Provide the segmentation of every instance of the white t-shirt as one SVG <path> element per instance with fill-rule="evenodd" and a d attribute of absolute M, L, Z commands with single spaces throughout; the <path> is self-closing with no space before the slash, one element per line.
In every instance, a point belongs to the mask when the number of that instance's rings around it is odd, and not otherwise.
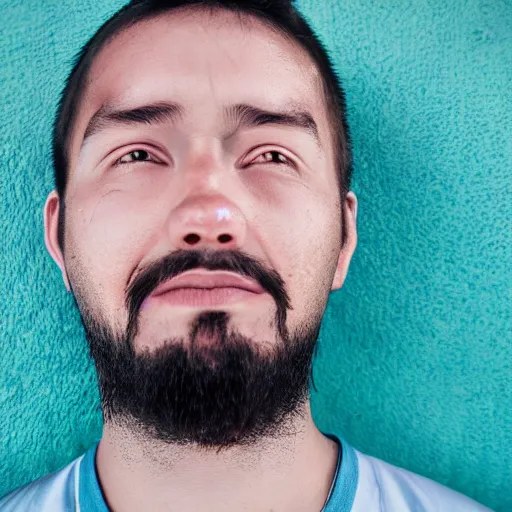
<path fill-rule="evenodd" d="M 327 502 L 321 512 L 488 512 L 492 510 L 434 481 L 426 478 L 362 453 L 352 447 L 343 439 L 331 434 L 326 434 L 340 445 L 338 464 Z M 10 493 L 0 500 L 0 512 L 109 512 L 104 500 L 95 469 L 97 443 L 84 454 L 59 471 L 43 477 Z"/>

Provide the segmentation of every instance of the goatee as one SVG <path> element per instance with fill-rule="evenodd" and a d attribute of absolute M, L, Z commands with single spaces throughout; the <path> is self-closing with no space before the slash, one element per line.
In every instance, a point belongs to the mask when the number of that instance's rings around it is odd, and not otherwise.
<path fill-rule="evenodd" d="M 96 366 L 104 421 L 121 424 L 149 438 L 169 443 L 221 450 L 235 446 L 256 444 L 263 437 L 277 437 L 288 434 L 295 417 L 301 414 L 308 399 L 313 358 L 321 325 L 321 313 L 316 312 L 290 335 L 286 327 L 286 310 L 290 308 L 283 282 L 275 272 L 266 269 L 243 253 L 230 251 L 216 252 L 178 251 L 138 276 L 126 293 L 130 320 L 125 333 L 118 333 L 103 319 L 92 313 L 81 293 L 74 292 L 73 297 L 80 313 L 90 347 L 90 352 Z M 169 336 L 155 349 L 135 350 L 134 339 L 138 332 L 138 314 L 143 301 L 160 283 L 185 270 L 199 267 L 211 270 L 229 270 L 256 279 L 275 300 L 277 307 L 273 324 L 278 334 L 271 344 L 245 337 L 235 328 L 229 328 L 231 316 L 225 311 L 201 311 L 193 320 L 188 339 Z"/>

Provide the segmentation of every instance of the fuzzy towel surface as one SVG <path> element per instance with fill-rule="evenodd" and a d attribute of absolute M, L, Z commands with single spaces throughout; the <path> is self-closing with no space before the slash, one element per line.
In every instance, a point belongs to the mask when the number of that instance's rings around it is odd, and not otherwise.
<path fill-rule="evenodd" d="M 297 3 L 327 46 L 346 91 L 354 152 L 353 189 L 358 197 L 358 245 L 344 288 L 331 294 L 323 323 L 314 370 L 317 391 L 312 391 L 313 413 L 320 430 L 342 434 L 357 449 L 443 483 L 500 512 L 512 511 L 512 186 L 512 3 L 507 0 L 387 0 L 304 0 Z M 0 37 L 0 190 L 1 194 L 0 295 L 0 494 L 71 462 L 101 436 L 101 419 L 96 379 L 79 315 L 44 244 L 42 208 L 54 185 L 50 155 L 51 129 L 57 101 L 76 52 L 103 22 L 124 3 L 117 0 L 10 0 L 2 3 L 2 29 Z"/>

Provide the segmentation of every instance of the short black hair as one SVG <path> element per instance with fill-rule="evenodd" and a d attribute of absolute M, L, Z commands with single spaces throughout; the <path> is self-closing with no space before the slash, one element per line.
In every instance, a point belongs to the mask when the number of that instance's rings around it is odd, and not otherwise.
<path fill-rule="evenodd" d="M 123 30 L 141 21 L 148 20 L 178 8 L 195 7 L 213 10 L 223 9 L 238 13 L 239 17 L 243 14 L 255 16 L 288 38 L 297 43 L 309 54 L 320 72 L 324 96 L 334 144 L 334 157 L 340 194 L 342 237 L 342 244 L 346 242 L 345 217 L 343 207 L 346 194 L 349 190 L 352 171 L 352 162 L 350 138 L 346 117 L 345 93 L 337 76 L 326 49 L 306 21 L 293 4 L 293 0 L 132 0 L 105 22 L 82 48 L 76 56 L 72 70 L 67 79 L 59 101 L 53 128 L 53 156 L 55 187 L 60 199 L 58 226 L 58 241 L 60 248 L 64 251 L 65 196 L 68 177 L 69 155 L 69 143 L 89 72 L 94 58 L 104 46 Z"/>

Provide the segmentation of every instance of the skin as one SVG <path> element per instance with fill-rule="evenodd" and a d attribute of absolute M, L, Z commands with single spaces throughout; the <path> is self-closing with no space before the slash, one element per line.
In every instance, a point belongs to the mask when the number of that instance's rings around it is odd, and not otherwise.
<path fill-rule="evenodd" d="M 57 242 L 57 224 L 60 199 L 54 189 L 49 195 L 44 208 L 46 248 L 61 270 L 67 290 L 78 288 L 92 310 L 118 329 L 126 327 L 125 289 L 137 270 L 179 248 L 239 249 L 263 262 L 284 278 L 293 308 L 287 315 L 288 329 L 324 312 L 330 291 L 342 288 L 356 244 L 357 199 L 351 191 L 342 205 L 346 214 L 347 242 L 341 247 L 340 203 L 334 165 L 332 141 L 317 70 L 306 52 L 253 17 L 242 21 L 231 12 L 181 11 L 138 24 L 121 33 L 101 51 L 94 62 L 71 140 L 69 185 L 66 194 L 66 250 L 63 254 Z M 296 435 L 263 440 L 256 446 L 230 449 L 219 454 L 186 446 L 162 445 L 113 424 L 105 424 L 96 462 L 102 489 L 111 510 L 260 511 L 320 511 L 328 495 L 336 466 L 337 446 L 314 426 L 309 401 L 294 426 Z M 112 127 L 90 137 L 82 147 L 83 135 L 90 119 L 106 101 L 132 108 L 157 101 L 177 101 L 187 110 L 181 121 L 131 127 Z M 228 104 L 245 103 L 271 110 L 283 110 L 291 100 L 310 112 L 318 126 L 321 148 L 310 134 L 298 128 L 267 124 L 235 132 L 223 123 L 222 108 Z M 177 336 L 187 336 L 189 323 L 198 312 L 196 308 L 163 305 L 141 311 L 140 330 L 134 341 L 137 350 L 157 347 L 169 332 Z M 262 346 L 276 342 L 275 307 L 268 293 L 250 301 L 243 300 L 217 308 L 229 311 L 238 330 Z M 132 150 L 146 150 L 158 163 L 148 161 L 112 166 L 122 156 L 126 162 Z M 265 163 L 265 152 L 278 150 L 296 166 Z M 229 207 L 233 215 L 218 222 L 215 216 L 218 208 Z M 200 237 L 194 246 L 186 236 L 193 233 Z M 220 242 L 219 234 L 231 234 L 230 241 Z"/>

